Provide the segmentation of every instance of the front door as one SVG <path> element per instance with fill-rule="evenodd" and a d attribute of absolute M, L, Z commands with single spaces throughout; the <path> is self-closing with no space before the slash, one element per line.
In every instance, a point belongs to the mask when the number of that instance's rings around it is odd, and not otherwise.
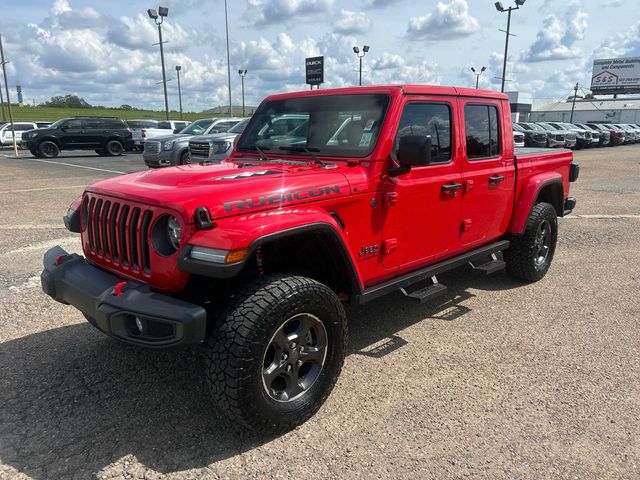
<path fill-rule="evenodd" d="M 461 110 L 464 116 L 465 154 L 463 165 L 463 182 L 464 186 L 461 231 L 461 243 L 468 248 L 495 240 L 502 236 L 506 230 L 512 212 L 514 184 L 513 142 L 506 142 L 502 140 L 512 133 L 510 120 L 506 115 L 501 118 L 499 114 L 501 105 L 499 100 L 478 101 L 461 99 Z"/>
<path fill-rule="evenodd" d="M 68 149 L 83 147 L 84 124 L 82 119 L 69 119 L 62 127 L 62 132 L 60 138 L 61 143 L 63 148 Z"/>
<path fill-rule="evenodd" d="M 449 256 L 459 249 L 459 227 L 462 197 L 462 180 L 460 161 L 455 155 L 456 147 L 453 125 L 453 105 L 435 98 L 415 97 L 405 104 L 396 135 L 392 155 L 395 160 L 400 137 L 404 135 L 423 135 L 431 137 L 432 149 L 432 160 L 430 165 L 412 168 L 408 173 L 393 177 L 386 177 L 384 182 L 383 252 L 383 266 L 387 268 L 419 266 L 435 259 Z"/>

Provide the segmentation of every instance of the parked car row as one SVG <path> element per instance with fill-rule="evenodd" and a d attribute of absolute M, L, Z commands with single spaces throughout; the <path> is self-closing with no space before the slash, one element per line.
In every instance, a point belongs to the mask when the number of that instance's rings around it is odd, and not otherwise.
<path fill-rule="evenodd" d="M 623 144 L 636 143 L 640 141 L 640 124 L 611 124 L 589 123 L 543 122 L 530 123 L 526 122 L 517 122 L 513 124 L 514 138 L 516 146 L 562 148 L 578 149 L 602 146 L 613 146 Z M 524 135 L 524 145 L 519 145 L 516 135 Z"/>
<path fill-rule="evenodd" d="M 55 122 L 40 121 L 34 122 L 14 122 L 12 128 L 10 123 L 4 122 L 0 123 L 0 146 L 13 146 L 13 131 L 19 148 L 27 149 L 35 156 L 41 158 L 55 158 L 64 150 L 94 150 L 98 155 L 115 156 L 135 149 L 146 150 L 145 158 L 153 156 L 147 165 L 154 166 L 167 166 L 184 162 L 188 155 L 188 142 L 192 135 L 211 134 L 225 132 L 240 122 L 242 118 L 208 118 L 199 120 L 193 123 L 184 121 L 159 121 L 144 119 L 126 121 L 116 117 L 79 116 L 60 119 Z M 145 142 L 150 142 L 146 149 Z M 156 165 L 149 165 L 155 161 Z"/>

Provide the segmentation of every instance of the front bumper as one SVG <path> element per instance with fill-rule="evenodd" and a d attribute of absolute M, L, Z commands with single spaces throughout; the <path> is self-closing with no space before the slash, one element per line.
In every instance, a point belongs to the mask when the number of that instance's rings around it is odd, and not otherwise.
<path fill-rule="evenodd" d="M 122 288 L 122 279 L 95 267 L 86 261 L 82 256 L 67 253 L 57 245 L 44 254 L 44 269 L 41 275 L 42 289 L 48 296 L 61 303 L 72 305 L 82 312 L 92 325 L 106 334 L 128 343 L 157 348 L 198 344 L 204 341 L 206 333 L 206 311 L 198 305 L 186 302 L 167 295 L 154 292 L 145 284 L 129 281 Z"/>

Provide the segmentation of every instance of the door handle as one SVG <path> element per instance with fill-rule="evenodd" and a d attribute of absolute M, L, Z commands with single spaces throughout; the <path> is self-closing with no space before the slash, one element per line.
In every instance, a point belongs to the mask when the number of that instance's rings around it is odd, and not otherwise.
<path fill-rule="evenodd" d="M 445 184 L 441 186 L 441 191 L 443 192 L 454 193 L 458 190 L 462 188 L 462 184 L 460 183 L 453 183 L 449 184 Z"/>
<path fill-rule="evenodd" d="M 504 175 L 493 175 L 488 178 L 489 183 L 495 184 L 504 181 L 505 177 Z"/>

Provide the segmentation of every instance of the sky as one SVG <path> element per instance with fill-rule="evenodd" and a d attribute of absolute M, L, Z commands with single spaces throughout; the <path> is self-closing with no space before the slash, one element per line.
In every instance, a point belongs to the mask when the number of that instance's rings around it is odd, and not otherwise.
<path fill-rule="evenodd" d="M 499 89 L 503 58 L 507 14 L 498 12 L 490 0 L 228 0 L 233 105 L 241 104 L 241 84 L 237 69 L 248 69 L 245 81 L 246 105 L 257 105 L 267 94 L 304 89 L 304 57 L 325 55 L 325 88 L 348 86 L 358 83 L 358 61 L 352 46 L 371 46 L 363 61 L 363 84 L 420 83 L 473 87 L 476 79 L 470 68 L 488 67 L 480 78 L 480 88 Z M 40 103 L 55 95 L 77 94 L 93 105 L 118 106 L 123 104 L 163 110 L 162 79 L 156 26 L 145 11 L 158 5 L 136 0 L 0 0 L 0 24 L 13 100 L 16 81 L 20 81 L 26 103 Z M 593 59 L 623 56 L 640 56 L 640 20 L 637 2 L 617 0 L 529 0 L 512 15 L 506 90 L 531 93 L 536 104 L 567 98 L 577 81 L 588 90 Z M 228 103 L 226 43 L 223 0 L 163 0 L 161 4 L 170 8 L 163 29 L 170 109 L 178 109 L 175 65 L 182 65 L 181 77 L 184 111 L 200 111 Z M 504 6 L 515 5 L 514 0 L 504 0 Z"/>

